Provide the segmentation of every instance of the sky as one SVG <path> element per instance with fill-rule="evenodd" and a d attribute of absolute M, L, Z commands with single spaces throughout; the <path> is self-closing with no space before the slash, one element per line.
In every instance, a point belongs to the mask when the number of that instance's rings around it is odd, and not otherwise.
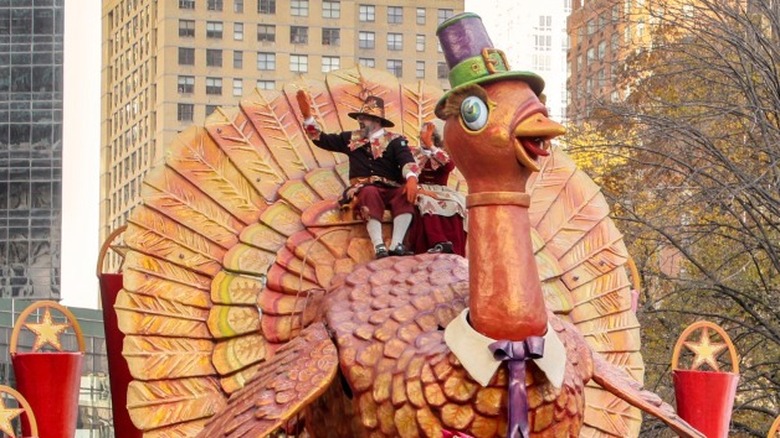
<path fill-rule="evenodd" d="M 98 308 L 99 287 L 96 272 L 96 265 L 100 245 L 99 238 L 100 125 L 101 43 L 101 0 L 65 1 L 64 71 L 63 173 L 63 197 L 61 290 L 62 304 L 75 307 Z M 502 40 L 504 33 L 502 23 L 506 22 L 501 3 L 509 0 L 465 0 L 465 10 L 479 13 L 490 32 L 492 41 L 497 48 L 505 48 L 512 45 Z"/>

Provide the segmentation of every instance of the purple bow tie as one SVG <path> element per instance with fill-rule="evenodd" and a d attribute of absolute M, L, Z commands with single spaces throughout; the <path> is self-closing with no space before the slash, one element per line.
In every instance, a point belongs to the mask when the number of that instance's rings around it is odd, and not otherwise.
<path fill-rule="evenodd" d="M 491 343 L 489 349 L 497 360 L 507 361 L 509 373 L 508 390 L 509 395 L 508 402 L 508 438 L 529 438 L 528 404 L 525 381 L 525 361 L 529 359 L 542 358 L 544 350 L 544 338 L 534 336 L 522 341 L 512 341 L 504 340 Z"/>

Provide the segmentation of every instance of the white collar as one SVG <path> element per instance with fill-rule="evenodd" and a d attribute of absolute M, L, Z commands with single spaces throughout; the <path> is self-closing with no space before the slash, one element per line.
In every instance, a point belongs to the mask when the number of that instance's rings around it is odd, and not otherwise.
<path fill-rule="evenodd" d="M 380 129 L 371 134 L 370 133 L 369 140 L 373 140 L 378 138 L 385 134 L 385 130 L 384 128 L 380 128 Z"/>
<path fill-rule="evenodd" d="M 495 340 L 483 335 L 472 328 L 467 320 L 468 307 L 462 313 L 451 321 L 445 329 L 444 335 L 445 343 L 459 360 L 470 376 L 484 387 L 488 385 L 502 361 L 494 358 L 488 347 Z M 566 351 L 563 344 L 548 322 L 547 332 L 544 336 L 544 354 L 542 358 L 532 359 L 554 387 L 560 388 L 563 381 L 566 362 Z"/>

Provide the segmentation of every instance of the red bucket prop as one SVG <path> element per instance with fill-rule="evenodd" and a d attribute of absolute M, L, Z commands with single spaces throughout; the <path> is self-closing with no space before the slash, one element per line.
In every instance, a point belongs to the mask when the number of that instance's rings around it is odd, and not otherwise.
<path fill-rule="evenodd" d="M 707 321 L 700 321 L 689 326 L 681 335 L 675 347 L 672 362 L 674 384 L 678 415 L 709 438 L 727 438 L 732 411 L 739 378 L 738 357 L 733 344 L 726 332 L 720 327 Z M 681 351 L 684 347 L 694 353 L 690 369 L 679 369 Z M 733 372 L 721 372 L 718 357 L 727 350 L 730 354 L 730 360 Z M 712 343 L 709 330 L 716 331 L 724 342 Z M 701 335 L 698 341 L 687 340 L 696 330 L 701 330 Z M 711 370 L 699 370 L 703 365 L 708 365 Z"/>
<path fill-rule="evenodd" d="M 39 432 L 41 437 L 50 438 L 72 438 L 75 434 L 78 417 L 78 401 L 83 358 L 85 346 L 82 334 L 75 316 L 68 310 L 55 302 L 47 301 L 39 301 L 25 309 L 20 315 L 13 329 L 10 350 L 18 390 L 28 402 L 32 411 L 37 413 L 37 432 L 28 421 L 22 421 L 22 431 L 24 436 L 36 436 Z M 26 328 L 37 335 L 31 352 L 17 352 L 18 336 L 22 328 Z M 72 329 L 77 338 L 79 351 L 63 351 L 59 336 L 68 329 Z M 42 320 L 37 323 L 27 322 L 28 318 L 33 312 L 43 308 L 45 311 Z M 56 323 L 51 316 L 51 309 L 57 310 L 67 318 L 67 323 Z M 36 351 L 47 345 L 52 347 L 58 351 Z"/>
<path fill-rule="evenodd" d="M 13 436 L 13 426 L 10 422 L 15 418 L 20 417 L 22 422 L 23 429 L 27 428 L 23 438 L 39 438 L 36 418 L 30 405 L 23 395 L 8 386 L 0 385 L 0 414 L 4 420 L 0 424 L 0 430 L 4 435 Z M 15 400 L 18 408 L 11 407 L 6 401 L 9 398 Z"/>
<path fill-rule="evenodd" d="M 142 432 L 135 427 L 130 418 L 127 408 L 127 390 L 132 379 L 127 362 L 122 355 L 123 344 L 125 335 L 119 330 L 116 312 L 114 306 L 119 292 L 123 286 L 123 275 L 119 273 L 101 273 L 106 254 L 112 242 L 125 230 L 127 226 L 122 226 L 109 235 L 101 248 L 97 268 L 97 275 L 99 280 L 108 363 L 111 392 L 114 433 L 115 438 L 142 438 Z"/>

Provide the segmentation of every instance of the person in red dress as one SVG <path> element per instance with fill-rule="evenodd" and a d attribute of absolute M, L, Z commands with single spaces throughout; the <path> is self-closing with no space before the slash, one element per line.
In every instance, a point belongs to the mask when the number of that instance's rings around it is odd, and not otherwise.
<path fill-rule="evenodd" d="M 420 183 L 416 203 L 418 213 L 409 234 L 410 245 L 415 253 L 454 253 L 465 257 L 466 235 L 466 219 L 465 196 L 449 187 L 448 180 L 451 172 L 455 169 L 455 165 L 445 150 L 440 136 L 432 122 L 427 122 L 423 127 L 421 134 L 421 146 L 411 148 L 420 170 L 418 178 Z"/>

